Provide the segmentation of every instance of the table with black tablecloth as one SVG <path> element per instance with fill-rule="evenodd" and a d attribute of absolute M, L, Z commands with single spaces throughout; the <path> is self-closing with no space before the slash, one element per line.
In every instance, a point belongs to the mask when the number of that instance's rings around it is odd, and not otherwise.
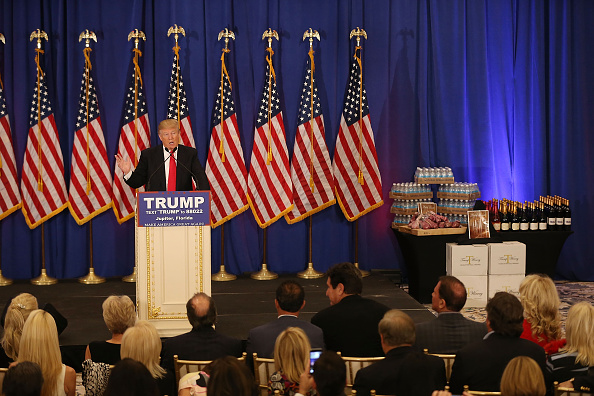
<path fill-rule="evenodd" d="M 408 276 L 409 288 L 409 294 L 422 303 L 431 303 L 431 295 L 439 277 L 446 274 L 446 244 L 457 242 L 462 237 L 458 235 L 418 236 L 394 230 L 403 255 Z M 504 241 L 518 241 L 526 244 L 526 274 L 541 273 L 554 277 L 557 262 L 565 241 L 573 231 L 511 231 L 509 232 L 497 232 L 496 237 Z"/>

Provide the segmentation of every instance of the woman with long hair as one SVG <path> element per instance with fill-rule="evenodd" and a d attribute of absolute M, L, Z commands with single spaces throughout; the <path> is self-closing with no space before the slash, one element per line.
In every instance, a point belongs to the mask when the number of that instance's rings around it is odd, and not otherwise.
<path fill-rule="evenodd" d="M 24 325 L 19 347 L 18 362 L 30 361 L 38 364 L 43 374 L 44 383 L 42 389 L 41 396 L 74 396 L 76 393 L 76 375 L 74 369 L 62 364 L 56 325 L 54 319 L 50 314 L 43 310 L 38 309 L 32 312 Z"/>
<path fill-rule="evenodd" d="M 502 375 L 500 385 L 500 391 L 503 396 L 523 396 L 527 395 L 534 396 L 545 396 L 546 392 L 546 387 L 542 371 L 538 364 L 531 358 L 526 356 L 519 356 L 512 359 L 506 367 Z"/>
<path fill-rule="evenodd" d="M 269 380 L 268 391 L 269 395 L 273 395 L 275 390 L 279 390 L 280 394 L 292 396 L 299 391 L 299 381 L 301 374 L 305 371 L 309 364 L 310 343 L 308 337 L 302 329 L 297 327 L 289 327 L 277 336 L 274 351 L 275 371 L 271 376 Z"/>
<path fill-rule="evenodd" d="M 24 325 L 31 312 L 38 309 L 38 303 L 36 298 L 32 295 L 28 293 L 21 293 L 11 300 L 10 304 L 6 312 L 4 327 L 4 332 L 0 343 L 7 357 L 0 358 L 0 360 L 5 360 L 1 367 L 7 367 L 9 359 L 16 362 L 19 350 L 20 340 Z"/>

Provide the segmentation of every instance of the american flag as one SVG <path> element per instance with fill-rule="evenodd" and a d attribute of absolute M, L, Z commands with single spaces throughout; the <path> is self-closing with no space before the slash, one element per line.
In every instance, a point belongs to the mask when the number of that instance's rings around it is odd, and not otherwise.
<path fill-rule="evenodd" d="M 251 163 L 248 180 L 248 200 L 254 216 L 260 227 L 265 228 L 280 218 L 292 208 L 292 185 L 290 175 L 289 158 L 279 96 L 275 79 L 271 74 L 270 65 L 268 65 L 259 109 L 257 114 Z"/>
<path fill-rule="evenodd" d="M 94 81 L 90 70 L 86 65 L 82 79 L 81 88 L 72 153 L 69 195 L 69 209 L 77 224 L 82 225 L 97 215 L 112 207 L 112 180 L 101 122 Z"/>
<path fill-rule="evenodd" d="M 181 143 L 186 146 L 195 148 L 195 143 L 189 114 L 189 110 L 182 76 L 178 61 L 177 55 L 174 55 L 169 92 L 167 106 L 167 119 L 176 119 L 180 121 L 180 131 Z"/>
<path fill-rule="evenodd" d="M 302 89 L 299 111 L 299 122 L 295 139 L 293 155 L 291 165 L 291 174 L 293 185 L 293 192 L 294 208 L 285 217 L 289 224 L 295 223 L 335 203 L 334 192 L 334 182 L 329 154 L 325 140 L 324 121 L 315 77 L 312 82 L 311 59 L 308 59 Z M 313 117 L 312 114 L 312 102 L 313 104 Z"/>
<path fill-rule="evenodd" d="M 246 210 L 248 206 L 246 193 L 247 187 L 247 174 L 240 140 L 230 82 L 227 74 L 223 74 L 215 102 L 212 115 L 212 131 L 207 162 L 205 171 L 211 186 L 211 227 L 216 227 Z M 223 113 L 223 121 L 221 117 L 221 108 Z"/>
<path fill-rule="evenodd" d="M 133 166 L 137 165 L 140 156 L 140 152 L 150 146 L 150 127 L 147 108 L 140 77 L 135 75 L 133 70 L 126 92 L 126 98 L 124 106 L 124 113 L 123 124 L 121 128 L 118 149 L 118 153 L 125 159 L 130 159 Z M 118 223 L 122 223 L 134 217 L 134 209 L 136 197 L 135 189 L 128 186 L 123 179 L 123 174 L 119 167 L 115 165 L 113 188 L 114 210 Z M 135 103 L 137 104 L 136 113 L 136 120 L 135 117 Z M 137 190 L 144 191 L 144 186 Z M 135 79 L 137 90 L 135 94 Z"/>
<path fill-rule="evenodd" d="M 352 60 L 345 96 L 344 106 L 335 150 L 333 167 L 334 171 L 336 194 L 341 208 L 345 216 L 349 221 L 353 221 L 383 204 L 381 180 L 373 133 L 370 122 L 369 109 L 364 85 L 361 80 L 361 70 L 357 58 Z"/>
<path fill-rule="evenodd" d="M 2 86 L 0 81 L 0 190 L 0 220 L 17 210 L 22 206 L 20 193 L 17 180 L 17 171 L 8 114 Z"/>
<path fill-rule="evenodd" d="M 32 229 L 47 220 L 67 207 L 67 193 L 64 175 L 64 164 L 56 125 L 44 77 L 40 75 L 39 84 L 35 85 L 30 115 L 30 125 L 22 172 L 21 187 L 23 198 L 22 210 L 28 226 Z"/>

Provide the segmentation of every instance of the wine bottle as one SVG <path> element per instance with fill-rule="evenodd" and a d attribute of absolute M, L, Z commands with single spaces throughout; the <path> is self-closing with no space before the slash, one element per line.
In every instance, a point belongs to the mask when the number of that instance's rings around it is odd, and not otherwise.
<path fill-rule="evenodd" d="M 545 211 L 544 205 L 542 202 L 538 202 L 539 214 L 538 227 L 539 231 L 546 231 L 547 229 L 547 219 Z"/>
<path fill-rule="evenodd" d="M 559 230 L 563 230 L 564 228 L 564 210 L 561 205 L 559 197 L 554 197 L 553 200 L 555 206 L 557 211 L 556 224 L 556 229 Z"/>
<path fill-rule="evenodd" d="M 530 217 L 529 222 L 529 229 L 532 231 L 537 231 L 539 227 L 539 218 L 537 214 L 537 210 L 536 206 L 532 203 L 528 203 L 528 204 L 530 208 L 529 213 Z"/>
<path fill-rule="evenodd" d="M 571 229 L 571 211 L 568 199 L 564 199 L 565 205 L 564 225 L 564 230 L 566 231 L 570 231 Z"/>
<path fill-rule="evenodd" d="M 510 222 L 507 211 L 507 207 L 506 203 L 502 202 L 501 205 L 501 231 L 504 232 L 508 232 L 510 229 Z"/>
<path fill-rule="evenodd" d="M 498 203 L 498 201 L 494 199 L 492 205 L 492 212 L 493 210 L 492 219 L 492 223 L 494 228 L 497 232 L 501 231 L 501 220 L 499 212 Z"/>
<path fill-rule="evenodd" d="M 517 208 L 514 204 L 513 207 L 513 209 L 511 223 L 511 230 L 514 231 L 519 231 L 520 229 L 520 221 L 518 217 Z"/>
<path fill-rule="evenodd" d="M 525 204 L 524 203 L 521 209 L 521 215 L 519 216 L 520 220 L 520 230 L 523 231 L 528 231 L 529 229 L 529 221 L 527 215 L 527 208 Z"/>
<path fill-rule="evenodd" d="M 548 230 L 553 231 L 557 229 L 556 224 L 556 219 L 557 215 L 556 210 L 551 204 L 551 203 L 550 199 L 546 198 L 544 198 L 544 202 L 548 210 L 547 217 L 547 226 Z"/>

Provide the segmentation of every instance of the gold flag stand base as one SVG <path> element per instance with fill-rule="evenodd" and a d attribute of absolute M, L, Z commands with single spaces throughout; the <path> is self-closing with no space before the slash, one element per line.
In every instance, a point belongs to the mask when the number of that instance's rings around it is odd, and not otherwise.
<path fill-rule="evenodd" d="M 315 279 L 320 278 L 324 276 L 324 274 L 320 272 L 315 270 L 313 267 L 313 263 L 309 261 L 308 266 L 308 268 L 304 271 L 298 273 L 297 275 L 299 278 L 306 279 Z"/>
<path fill-rule="evenodd" d="M 2 272 L 0 269 L 0 287 L 3 286 L 7 286 L 12 284 L 14 282 L 10 279 L 6 278 L 3 276 L 2 277 Z"/>
<path fill-rule="evenodd" d="M 38 277 L 31 280 L 32 285 L 52 285 L 57 283 L 59 281 L 55 278 L 51 278 L 53 277 L 48 276 L 45 268 L 44 267 L 41 271 L 41 275 Z"/>
<path fill-rule="evenodd" d="M 99 276 L 94 273 L 94 268 L 89 268 L 89 273 L 85 276 L 78 279 L 79 283 L 88 284 L 98 284 L 103 283 L 105 282 L 105 278 Z"/>
<path fill-rule="evenodd" d="M 237 279 L 237 276 L 233 274 L 226 272 L 224 264 L 220 266 L 220 271 L 211 277 L 212 281 L 222 282 L 227 281 L 231 281 Z"/>
<path fill-rule="evenodd" d="M 135 266 L 132 274 L 124 277 L 123 276 L 122 281 L 130 283 L 135 283 L 137 279 L 137 270 L 136 266 Z"/>
<path fill-rule="evenodd" d="M 255 273 L 251 274 L 251 278 L 257 280 L 270 280 L 278 278 L 278 276 L 276 273 L 272 272 L 267 269 L 267 264 L 262 263 L 262 269 L 259 271 Z"/>
<path fill-rule="evenodd" d="M 359 266 L 358 262 L 355 262 L 354 265 L 360 272 L 362 277 L 366 277 L 370 275 L 370 272 L 365 270 L 360 269 Z"/>

